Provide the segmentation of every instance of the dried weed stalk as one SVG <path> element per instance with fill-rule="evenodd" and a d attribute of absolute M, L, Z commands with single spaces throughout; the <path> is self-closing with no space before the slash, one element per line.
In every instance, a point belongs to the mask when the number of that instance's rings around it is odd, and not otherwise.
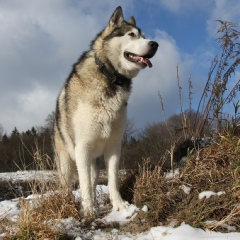
<path fill-rule="evenodd" d="M 30 201 L 22 200 L 20 204 L 20 210 L 19 217 L 17 225 L 18 225 L 17 231 L 12 239 L 60 239 L 68 233 L 60 232 L 57 226 L 61 219 L 66 218 L 72 217 L 76 219 L 80 219 L 81 217 L 79 214 L 79 204 L 76 204 L 72 195 L 66 192 L 58 192 L 50 193 L 39 198 L 35 198 Z"/>
<path fill-rule="evenodd" d="M 134 196 L 133 203 L 140 207 L 147 205 L 149 210 L 147 219 L 147 223 L 151 226 L 158 224 L 160 222 L 165 222 L 170 212 L 172 212 L 175 202 L 178 198 L 178 194 L 172 185 L 170 190 L 167 181 L 163 176 L 162 168 L 159 166 L 152 166 L 149 159 L 147 159 L 141 168 L 139 174 L 136 178 L 136 183 L 134 187 Z"/>
<path fill-rule="evenodd" d="M 36 143 L 36 148 L 32 154 L 35 166 L 37 166 L 38 173 L 38 177 L 28 182 L 29 193 L 33 193 L 33 198 L 29 199 L 23 199 L 20 201 L 19 208 L 20 210 L 16 230 L 8 235 L 5 239 L 21 239 L 25 240 L 34 239 L 63 239 L 68 234 L 60 231 L 58 227 L 61 219 L 72 217 L 80 221 L 81 217 L 80 212 L 80 203 L 75 202 L 74 197 L 71 192 L 64 189 L 59 189 L 60 184 L 58 179 L 55 179 L 56 172 L 52 171 L 52 179 L 46 180 L 41 172 L 50 167 L 51 162 L 48 155 L 40 153 Z"/>
<path fill-rule="evenodd" d="M 217 38 L 221 48 L 221 54 L 216 56 L 215 57 L 212 62 L 205 87 L 201 98 L 198 105 L 197 114 L 194 125 L 196 130 L 194 137 L 203 137 L 206 132 L 210 131 L 214 127 L 216 131 L 221 131 L 225 125 L 226 119 L 224 119 L 224 106 L 232 101 L 237 95 L 240 89 L 240 80 L 236 80 L 231 77 L 235 72 L 239 66 L 240 62 L 240 44 L 238 40 L 240 33 L 237 29 L 237 25 L 231 22 L 224 21 L 218 20 L 220 24 L 217 34 L 221 36 Z M 231 87 L 232 83 L 235 86 Z"/>

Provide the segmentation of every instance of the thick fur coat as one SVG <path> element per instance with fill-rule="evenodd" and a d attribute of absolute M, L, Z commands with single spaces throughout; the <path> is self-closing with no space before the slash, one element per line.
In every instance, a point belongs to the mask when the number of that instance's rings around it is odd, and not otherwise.
<path fill-rule="evenodd" d="M 155 42 L 145 39 L 140 29 L 136 27 L 135 19 L 132 16 L 128 22 L 124 20 L 121 7 L 118 7 L 111 17 L 107 26 L 96 38 L 92 43 L 90 51 L 84 53 L 74 66 L 57 100 L 56 115 L 54 130 L 54 141 L 55 157 L 61 181 L 64 186 L 69 187 L 73 178 L 79 178 L 82 200 L 82 204 L 85 215 L 94 214 L 95 190 L 99 173 L 98 158 L 103 156 L 108 169 L 108 184 L 110 196 L 114 209 L 118 210 L 127 207 L 127 203 L 121 199 L 118 187 L 118 170 L 121 148 L 121 141 L 125 128 L 127 103 L 130 93 L 132 80 L 131 79 L 137 75 L 139 71 L 147 66 L 151 67 L 150 59 L 155 53 L 159 44 Z"/>

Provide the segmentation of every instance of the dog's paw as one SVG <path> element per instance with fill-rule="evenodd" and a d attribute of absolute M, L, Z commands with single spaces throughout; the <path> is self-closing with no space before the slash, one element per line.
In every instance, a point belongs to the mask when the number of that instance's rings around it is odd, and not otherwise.
<path fill-rule="evenodd" d="M 94 208 L 92 204 L 86 204 L 82 203 L 82 208 L 84 217 L 91 218 L 95 218 L 97 215 L 96 209 Z"/>
<path fill-rule="evenodd" d="M 113 202 L 112 205 L 113 203 L 113 208 L 114 210 L 119 211 L 123 209 L 128 208 L 130 205 L 128 202 L 121 199 L 118 200 Z"/>

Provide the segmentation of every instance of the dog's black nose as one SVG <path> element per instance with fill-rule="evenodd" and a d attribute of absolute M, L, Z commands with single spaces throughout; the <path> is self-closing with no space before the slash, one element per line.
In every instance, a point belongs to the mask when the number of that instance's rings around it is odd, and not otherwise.
<path fill-rule="evenodd" d="M 158 46 L 159 46 L 157 42 L 153 41 L 150 41 L 148 44 L 154 49 L 158 48 Z"/>

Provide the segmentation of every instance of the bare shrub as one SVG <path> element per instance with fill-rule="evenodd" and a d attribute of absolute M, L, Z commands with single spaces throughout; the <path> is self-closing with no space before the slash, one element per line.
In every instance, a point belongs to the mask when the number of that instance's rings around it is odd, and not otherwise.
<path fill-rule="evenodd" d="M 10 239 L 64 239 L 68 234 L 59 228 L 62 219 L 71 217 L 77 220 L 82 219 L 80 202 L 76 202 L 72 193 L 66 189 L 59 189 L 59 180 L 55 178 L 54 171 L 49 171 L 50 175 L 52 172 L 52 179 L 45 179 L 44 170 L 49 167 L 48 164 L 52 165 L 47 155 L 38 150 L 32 154 L 39 174 L 35 179 L 28 182 L 29 193 L 33 194 L 31 198 L 23 199 L 20 200 L 19 208 L 20 210 L 16 229 L 13 234 L 9 233 Z"/>
<path fill-rule="evenodd" d="M 144 164 L 140 169 L 139 174 L 136 179 L 136 183 L 134 189 L 134 202 L 137 206 L 142 207 L 146 204 L 149 210 L 147 218 L 147 223 L 150 226 L 156 225 L 160 222 L 166 222 L 168 216 L 174 208 L 173 207 L 180 196 L 174 188 L 174 183 L 173 185 L 169 184 L 169 181 L 163 176 L 163 172 L 161 167 L 156 165 L 151 165 L 151 161 L 146 160 Z"/>
<path fill-rule="evenodd" d="M 53 192 L 46 195 L 42 195 L 41 198 L 35 198 L 30 201 L 22 200 L 20 204 L 20 211 L 17 225 L 18 225 L 17 231 L 12 239 L 60 239 L 67 235 L 67 233 L 59 231 L 57 226 L 62 218 L 67 218 L 72 217 L 79 220 L 81 217 L 79 213 L 80 204 L 75 203 L 74 199 L 72 195 L 65 191 L 61 191 L 57 192 Z"/>
<path fill-rule="evenodd" d="M 220 26 L 216 33 L 220 36 L 217 39 L 220 45 L 221 49 L 221 53 L 218 55 L 216 55 L 212 62 L 209 72 L 208 77 L 203 94 L 199 102 L 196 119 L 194 124 L 196 129 L 194 137 L 202 137 L 206 132 L 210 130 L 214 127 L 216 131 L 221 131 L 226 125 L 226 113 L 224 113 L 224 108 L 227 104 L 231 103 L 236 96 L 239 91 L 240 87 L 240 80 L 235 81 L 232 77 L 237 69 L 240 63 L 240 45 L 238 41 L 240 33 L 237 29 L 237 25 L 231 22 L 218 20 Z"/>
<path fill-rule="evenodd" d="M 140 207 L 147 205 L 149 209 L 147 220 L 149 226 L 160 224 L 168 224 L 174 221 L 177 225 L 184 221 L 192 226 L 222 231 L 227 231 L 222 224 L 227 224 L 235 228 L 235 230 L 240 230 L 240 214 L 239 210 L 240 182 L 240 143 L 239 138 L 222 136 L 218 139 L 216 139 L 216 143 L 201 150 L 193 155 L 189 156 L 188 161 L 181 171 L 180 175 L 170 178 L 165 177 L 160 166 L 152 166 L 150 161 L 147 161 L 144 166 L 140 169 L 140 173 L 137 177 L 134 189 L 134 203 Z M 199 193 L 210 190 L 216 192 L 226 192 L 220 196 L 214 196 L 209 198 L 199 199 Z M 182 190 L 184 185 L 189 187 L 190 193 L 186 193 Z M 215 221 L 214 224 L 208 225 L 206 221 Z"/>

